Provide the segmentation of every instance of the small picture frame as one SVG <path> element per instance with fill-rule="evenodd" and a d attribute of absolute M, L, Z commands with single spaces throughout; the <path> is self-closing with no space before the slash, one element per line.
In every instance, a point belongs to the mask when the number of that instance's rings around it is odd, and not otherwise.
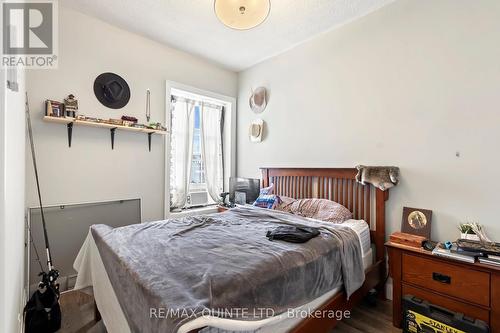
<path fill-rule="evenodd" d="M 414 208 L 408 207 L 403 207 L 403 213 L 401 227 L 401 231 L 409 234 L 421 236 L 425 237 L 426 239 L 430 239 L 431 233 L 432 211 L 427 209 Z"/>
<path fill-rule="evenodd" d="M 239 191 L 235 191 L 235 202 L 236 204 L 245 205 L 246 203 L 246 193 L 244 192 Z"/>
<path fill-rule="evenodd" d="M 64 104 L 60 102 L 51 100 L 46 100 L 45 107 L 46 105 L 45 114 L 46 116 L 57 117 L 64 117 Z"/>

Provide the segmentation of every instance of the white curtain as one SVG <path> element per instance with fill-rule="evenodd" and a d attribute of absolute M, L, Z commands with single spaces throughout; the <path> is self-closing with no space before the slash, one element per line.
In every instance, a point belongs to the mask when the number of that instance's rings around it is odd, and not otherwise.
<path fill-rule="evenodd" d="M 218 201 L 223 190 L 223 166 L 222 133 L 222 122 L 223 110 L 221 106 L 202 103 L 201 122 L 201 139 L 202 155 L 205 171 L 205 178 L 208 192 L 214 201 Z"/>
<path fill-rule="evenodd" d="M 183 208 L 186 202 L 189 186 L 191 174 L 193 131 L 194 126 L 193 121 L 193 110 L 195 102 L 180 99 L 172 102 L 171 113 L 171 149 L 170 172 L 170 194 L 171 192 L 170 205 L 171 209 L 179 208 Z"/>

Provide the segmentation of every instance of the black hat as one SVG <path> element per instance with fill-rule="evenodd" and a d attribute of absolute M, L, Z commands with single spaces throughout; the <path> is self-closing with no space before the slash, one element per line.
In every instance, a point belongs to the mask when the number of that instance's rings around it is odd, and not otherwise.
<path fill-rule="evenodd" d="M 130 90 L 128 85 L 124 79 L 118 75 L 113 73 L 103 73 L 98 76 L 95 80 L 94 85 L 94 92 L 97 98 L 101 103 L 107 107 L 114 109 L 118 109 L 124 107 L 128 102 L 130 98 Z"/>

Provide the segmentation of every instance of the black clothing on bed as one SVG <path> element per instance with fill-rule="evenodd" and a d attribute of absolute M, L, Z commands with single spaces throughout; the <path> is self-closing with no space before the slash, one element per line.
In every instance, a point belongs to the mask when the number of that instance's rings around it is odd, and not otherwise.
<path fill-rule="evenodd" d="M 270 240 L 280 240 L 288 242 L 297 243 L 304 243 L 320 234 L 318 228 L 308 227 L 283 226 L 279 226 L 267 232 L 266 237 Z"/>

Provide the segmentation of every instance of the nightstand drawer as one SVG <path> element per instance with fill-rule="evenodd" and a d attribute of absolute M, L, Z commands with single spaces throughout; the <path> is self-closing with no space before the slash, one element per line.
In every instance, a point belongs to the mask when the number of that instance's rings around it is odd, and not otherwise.
<path fill-rule="evenodd" d="M 428 259 L 404 253 L 402 260 L 402 280 L 406 282 L 436 291 L 443 294 L 452 296 L 481 305 L 490 306 L 490 274 L 488 273 L 469 269 L 456 265 L 446 263 L 439 260 Z"/>
<path fill-rule="evenodd" d="M 478 306 L 473 306 L 469 304 L 454 300 L 448 297 L 442 296 L 434 292 L 424 290 L 418 287 L 414 287 L 403 283 L 402 286 L 402 297 L 409 294 L 417 297 L 427 301 L 435 305 L 437 305 L 453 311 L 462 313 L 470 317 L 475 319 L 479 319 L 489 323 L 489 311 L 485 309 Z"/>

